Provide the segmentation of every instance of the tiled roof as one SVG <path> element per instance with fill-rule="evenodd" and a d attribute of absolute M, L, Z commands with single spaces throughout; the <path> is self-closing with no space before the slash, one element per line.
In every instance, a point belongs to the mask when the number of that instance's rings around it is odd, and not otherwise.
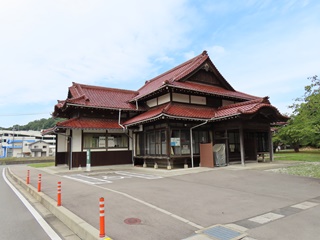
<path fill-rule="evenodd" d="M 69 128 L 88 129 L 119 129 L 123 128 L 117 123 L 119 122 L 115 119 L 107 119 L 89 118 L 74 118 L 61 122 L 56 123 L 56 128 Z"/>
<path fill-rule="evenodd" d="M 275 117 L 280 120 L 285 120 L 285 116 L 284 118 L 275 107 L 271 105 L 267 98 L 261 98 L 253 100 L 234 104 L 219 108 L 218 109 L 206 106 L 199 106 L 180 103 L 170 103 L 166 104 L 153 108 L 148 111 L 141 114 L 123 123 L 125 126 L 129 126 L 139 124 L 144 122 L 158 119 L 162 117 L 177 118 L 187 119 L 191 120 L 202 121 L 208 120 L 209 121 L 215 121 L 223 119 L 242 115 L 251 114 L 257 113 L 260 109 L 265 108 L 263 107 L 272 109 Z"/>
<path fill-rule="evenodd" d="M 207 93 L 214 95 L 223 96 L 245 100 L 251 100 L 261 98 L 247 94 L 241 92 L 228 90 L 221 87 L 208 85 L 192 82 L 173 82 L 171 85 L 177 88 L 185 89 Z"/>
<path fill-rule="evenodd" d="M 136 108 L 135 104 L 129 102 L 138 92 L 134 91 L 119 89 L 110 88 L 73 83 L 73 85 L 69 89 L 69 94 L 68 98 L 64 101 L 58 101 L 58 104 L 56 104 L 56 110 L 62 107 L 66 104 L 72 104 L 90 107 L 104 108 L 111 109 L 133 110 L 137 109 Z"/>
<path fill-rule="evenodd" d="M 282 115 L 281 114 L 278 110 L 278 109 L 271 105 L 267 97 L 263 98 L 258 98 L 254 100 L 238 103 L 218 108 L 214 116 L 211 120 L 214 121 L 218 119 L 223 118 L 230 116 L 241 115 L 245 115 L 257 113 L 260 109 L 264 108 L 268 108 L 272 110 L 274 115 L 274 117 L 278 119 L 278 121 L 286 121 L 288 118 Z"/>
<path fill-rule="evenodd" d="M 194 120 L 208 120 L 214 115 L 215 109 L 205 106 L 198 106 L 180 103 L 168 103 L 151 109 L 144 113 L 132 118 L 123 124 L 127 126 L 147 121 L 151 121 L 153 119 L 157 119 L 162 117 L 179 118 Z"/>
<path fill-rule="evenodd" d="M 177 82 L 185 77 L 193 71 L 200 67 L 208 59 L 211 66 L 219 77 L 221 81 L 223 81 L 225 85 L 227 85 L 229 89 L 234 90 L 215 67 L 211 61 L 206 51 L 197 56 L 189 60 L 170 70 L 146 82 L 145 85 L 138 90 L 139 94 L 133 98 L 133 100 L 142 98 L 143 97 L 167 85 L 168 84 L 172 84 L 173 82 Z"/>

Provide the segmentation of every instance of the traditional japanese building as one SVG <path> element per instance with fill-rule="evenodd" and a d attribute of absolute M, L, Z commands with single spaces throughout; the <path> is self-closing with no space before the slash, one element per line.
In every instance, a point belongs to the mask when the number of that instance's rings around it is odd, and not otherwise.
<path fill-rule="evenodd" d="M 211 61 L 206 51 L 176 67 L 148 81 L 137 91 L 124 90 L 73 83 L 69 88 L 67 100 L 58 101 L 53 113 L 54 117 L 68 118 L 68 120 L 58 123 L 54 128 L 46 131 L 57 135 L 56 152 L 56 164 L 67 164 L 72 167 L 85 166 L 87 149 L 91 151 L 91 166 L 119 164 L 130 164 L 153 167 L 155 166 L 173 168 L 186 166 L 190 167 L 199 166 L 213 166 L 214 163 L 202 162 L 201 157 L 201 146 L 210 146 L 212 155 L 212 146 L 216 144 L 223 144 L 226 163 L 235 162 L 244 162 L 250 160 L 257 160 L 258 154 L 269 153 L 272 160 L 273 154 L 270 125 L 276 122 L 287 121 L 287 117 L 281 115 L 277 109 L 271 105 L 267 97 L 257 97 L 237 91 L 226 81 Z"/>

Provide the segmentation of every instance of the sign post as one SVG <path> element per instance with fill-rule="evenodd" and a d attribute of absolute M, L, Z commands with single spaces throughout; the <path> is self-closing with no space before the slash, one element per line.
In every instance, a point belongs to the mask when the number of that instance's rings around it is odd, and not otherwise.
<path fill-rule="evenodd" d="M 87 149 L 87 156 L 86 167 L 86 171 L 90 171 L 91 165 L 91 154 L 90 149 Z"/>

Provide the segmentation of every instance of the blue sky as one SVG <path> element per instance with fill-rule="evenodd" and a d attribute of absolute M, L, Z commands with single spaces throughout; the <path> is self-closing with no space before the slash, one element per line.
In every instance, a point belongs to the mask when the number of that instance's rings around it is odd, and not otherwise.
<path fill-rule="evenodd" d="M 0 117 L 0 127 L 9 127 L 15 124 L 23 125 L 33 120 L 50 117 L 57 101 L 66 99 L 69 86 L 74 82 L 117 88 L 137 90 L 148 80 L 206 50 L 219 71 L 236 90 L 263 97 L 269 95 L 271 103 L 283 113 L 290 113 L 289 105 L 304 93 L 304 86 L 310 83 L 308 77 L 320 74 L 320 2 L 316 0 L 281 0 L 277 1 L 241 0 L 224 1 L 208 0 L 138 0 L 134 1 L 114 0 L 64 0 L 2 0 L 0 4 L 0 82 L 1 86 Z"/>

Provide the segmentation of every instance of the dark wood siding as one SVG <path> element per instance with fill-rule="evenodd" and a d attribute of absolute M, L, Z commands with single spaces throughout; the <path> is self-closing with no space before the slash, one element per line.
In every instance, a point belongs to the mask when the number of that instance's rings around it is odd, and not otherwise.
<path fill-rule="evenodd" d="M 68 153 L 66 152 L 56 152 L 55 159 L 55 164 L 56 166 L 60 164 L 68 164 L 68 161 L 67 156 L 68 158 Z"/>
<path fill-rule="evenodd" d="M 91 152 L 91 166 L 117 165 L 120 164 L 132 164 L 132 153 L 131 149 L 126 151 L 112 151 L 106 152 L 108 151 L 98 152 Z M 73 152 L 72 155 L 72 167 L 80 167 L 78 166 L 85 167 L 86 165 L 86 152 Z M 68 153 L 66 152 L 59 152 L 56 156 L 56 165 L 61 164 L 68 164 Z"/>

